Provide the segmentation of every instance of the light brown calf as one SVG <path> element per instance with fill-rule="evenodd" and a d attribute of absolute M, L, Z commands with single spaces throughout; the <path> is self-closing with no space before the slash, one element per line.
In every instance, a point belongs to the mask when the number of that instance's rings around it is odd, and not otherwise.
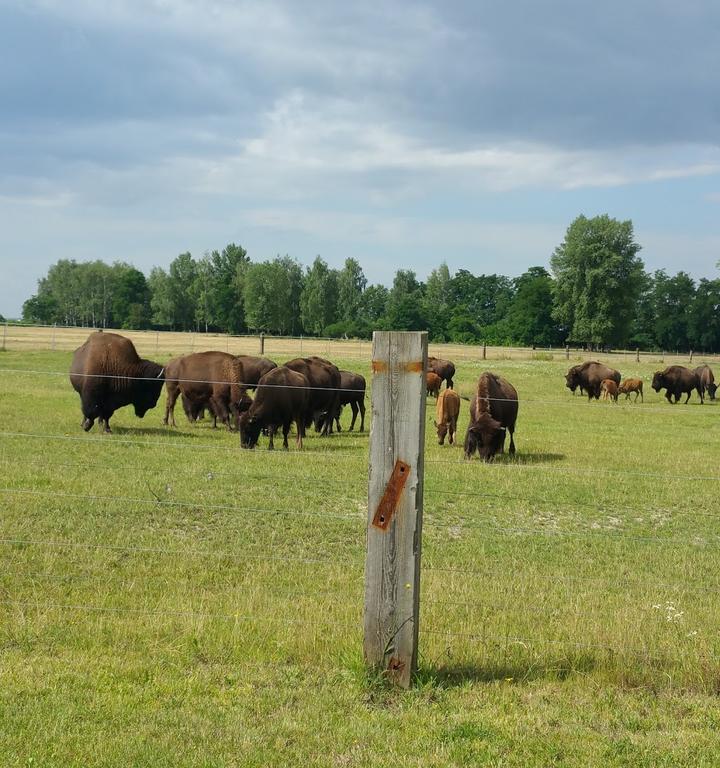
<path fill-rule="evenodd" d="M 439 394 L 443 379 L 438 375 L 430 370 L 426 375 L 426 380 L 427 394 L 437 398 Z"/>
<path fill-rule="evenodd" d="M 460 407 L 460 397 L 454 390 L 446 389 L 439 394 L 436 407 L 436 420 L 433 422 L 437 430 L 438 440 L 440 445 L 444 444 L 446 434 L 449 434 L 449 444 L 453 444 L 457 425 L 457 421 Z"/>
<path fill-rule="evenodd" d="M 613 379 L 604 379 L 601 383 L 601 391 L 602 399 L 606 399 L 610 398 L 616 403 L 618 399 L 618 385 Z"/>
<path fill-rule="evenodd" d="M 634 402 L 636 402 L 639 394 L 642 402 L 644 402 L 643 391 L 643 383 L 642 379 L 636 378 L 630 378 L 622 381 L 618 390 L 620 394 L 626 394 L 626 400 L 629 399 L 631 393 L 634 392 L 635 396 Z"/>

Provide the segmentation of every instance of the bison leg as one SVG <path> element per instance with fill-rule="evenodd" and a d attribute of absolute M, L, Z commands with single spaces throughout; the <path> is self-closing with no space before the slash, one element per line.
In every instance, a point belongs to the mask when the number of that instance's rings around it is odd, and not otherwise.
<path fill-rule="evenodd" d="M 167 396 L 165 414 L 163 424 L 167 426 L 169 421 L 170 421 L 172 427 L 176 427 L 174 416 L 174 409 L 179 392 L 179 388 L 169 389 L 168 387 L 167 392 Z"/>
<path fill-rule="evenodd" d="M 288 451 L 289 447 L 288 440 L 288 436 L 290 429 L 292 421 L 288 420 L 283 423 L 283 449 Z"/>
<path fill-rule="evenodd" d="M 366 409 L 364 401 L 364 398 L 358 402 L 358 407 L 360 412 L 361 418 L 361 422 L 359 430 L 360 432 L 364 432 L 364 421 Z"/>
<path fill-rule="evenodd" d="M 350 404 L 352 411 L 352 418 L 350 426 L 348 430 L 353 432 L 356 421 L 359 410 L 359 406 L 357 401 L 352 401 Z"/>
<path fill-rule="evenodd" d="M 295 419 L 296 431 L 297 429 L 296 445 L 298 449 L 302 449 L 303 439 L 305 435 L 305 431 L 304 422 L 301 416 Z"/>
<path fill-rule="evenodd" d="M 700 399 L 701 404 L 704 404 L 704 390 L 700 388 L 697 389 Z M 689 392 L 688 396 L 688 400 L 689 400 L 690 394 Z"/>
<path fill-rule="evenodd" d="M 90 417 L 85 417 L 81 425 L 85 432 L 89 431 L 92 427 L 94 423 L 94 419 Z"/>

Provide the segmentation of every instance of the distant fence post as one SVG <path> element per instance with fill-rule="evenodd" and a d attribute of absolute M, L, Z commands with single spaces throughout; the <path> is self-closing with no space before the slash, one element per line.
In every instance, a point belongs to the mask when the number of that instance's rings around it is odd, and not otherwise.
<path fill-rule="evenodd" d="M 373 379 L 372 388 L 368 512 L 364 615 L 364 656 L 367 664 L 383 672 L 396 684 L 408 688 L 417 667 L 419 623 L 420 568 L 423 500 L 426 372 L 427 368 L 427 332 L 373 332 L 372 360 Z"/>
<path fill-rule="evenodd" d="M 482 359 L 485 360 L 486 360 L 486 343 L 483 343 Z"/>
<path fill-rule="evenodd" d="M 55 322 L 53 325 L 51 348 L 54 351 L 56 348 L 56 329 L 57 325 Z"/>
<path fill-rule="evenodd" d="M 3 329 L 2 351 L 6 351 L 6 342 L 7 336 L 8 324 L 9 323 L 5 322 Z"/>
<path fill-rule="evenodd" d="M 260 335 L 260 356 L 264 355 L 265 336 L 263 332 L 261 332 Z"/>
<path fill-rule="evenodd" d="M 156 356 L 159 352 L 159 331 L 156 331 Z"/>
<path fill-rule="evenodd" d="M 693 349 L 692 351 L 691 349 L 690 354 L 689 362 L 692 363 L 693 359 Z"/>
<path fill-rule="evenodd" d="M 570 356 L 570 350 L 569 345 L 566 345 L 565 350 L 566 361 L 567 360 L 569 360 Z"/>
<path fill-rule="evenodd" d="M 640 353 L 639 348 L 636 348 L 636 362 L 639 363 L 640 361 Z"/>
<path fill-rule="evenodd" d="M 301 333 L 300 340 L 300 357 L 303 357 L 303 336 Z"/>

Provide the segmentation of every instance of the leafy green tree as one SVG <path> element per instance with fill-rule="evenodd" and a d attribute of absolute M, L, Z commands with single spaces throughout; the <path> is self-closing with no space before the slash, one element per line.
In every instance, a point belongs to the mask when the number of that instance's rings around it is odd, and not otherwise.
<path fill-rule="evenodd" d="M 354 258 L 345 259 L 344 268 L 337 273 L 338 293 L 338 303 L 337 314 L 342 321 L 356 321 L 362 303 L 362 295 L 366 288 L 367 282 L 361 266 Z"/>
<path fill-rule="evenodd" d="M 720 348 L 720 279 L 711 280 L 703 278 L 699 282 L 690 311 L 688 327 L 689 339 L 693 348 L 707 352 L 717 352 Z"/>
<path fill-rule="evenodd" d="M 246 270 L 244 284 L 244 294 L 245 316 L 248 327 L 254 330 L 280 334 L 297 333 L 299 295 L 302 289 L 302 271 L 298 263 L 287 257 L 278 257 L 274 260 L 260 263 L 251 263 Z"/>
<path fill-rule="evenodd" d="M 682 271 L 670 278 L 664 270 L 657 270 L 654 275 L 653 300 L 653 308 L 655 320 L 655 337 L 660 347 L 664 349 L 677 349 L 688 350 L 690 345 L 689 336 L 690 311 L 695 297 L 695 284 L 691 277 L 686 273 Z"/>
<path fill-rule="evenodd" d="M 171 279 L 168 273 L 160 267 L 155 267 L 151 271 L 148 282 L 151 293 L 152 322 L 157 325 L 173 329 L 177 327 L 176 302 Z"/>
<path fill-rule="evenodd" d="M 220 252 L 213 250 L 209 257 L 208 294 L 207 314 L 209 324 L 221 330 L 236 334 L 246 329 L 244 314 L 244 284 L 245 274 L 250 262 L 245 249 L 231 242 Z"/>
<path fill-rule="evenodd" d="M 131 265 L 118 262 L 113 265 L 114 284 L 112 299 L 112 310 L 113 326 L 130 329 L 144 329 L 150 327 L 151 316 L 150 303 L 150 290 L 144 274 Z"/>
<path fill-rule="evenodd" d="M 555 250 L 551 259 L 551 267 L 555 278 L 553 318 L 566 330 L 568 339 L 593 346 L 604 345 L 620 345 L 629 338 L 635 305 L 642 286 L 643 274 L 643 263 L 637 255 L 641 247 L 634 240 L 632 221 L 619 222 L 605 214 L 591 219 L 579 215 L 568 228 L 564 241 Z"/>
<path fill-rule="evenodd" d="M 431 339 L 435 341 L 445 341 L 448 336 L 448 326 L 451 314 L 452 301 L 451 278 L 448 265 L 444 261 L 438 268 L 433 270 L 426 281 L 424 295 L 424 313 L 428 322 Z"/>
<path fill-rule="evenodd" d="M 326 262 L 318 255 L 306 274 L 300 304 L 302 326 L 307 332 L 317 335 L 322 334 L 325 328 L 336 321 L 337 317 L 338 289 L 338 282 L 337 273 L 329 268 Z"/>
<path fill-rule="evenodd" d="M 649 273 L 643 271 L 640 290 L 635 305 L 633 317 L 630 326 L 630 335 L 628 340 L 629 346 L 647 350 L 655 348 L 657 344 L 655 337 L 655 321 L 653 293 L 654 289 L 654 277 Z"/>
<path fill-rule="evenodd" d="M 515 292 L 502 326 L 510 341 L 517 344 L 547 346 L 556 345 L 562 342 L 557 324 L 552 317 L 552 278 L 544 267 L 532 267 L 514 281 Z"/>

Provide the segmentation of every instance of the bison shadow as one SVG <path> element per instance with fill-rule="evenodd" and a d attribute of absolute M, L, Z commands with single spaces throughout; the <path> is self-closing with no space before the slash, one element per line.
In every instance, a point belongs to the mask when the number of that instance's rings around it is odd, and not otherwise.
<path fill-rule="evenodd" d="M 505 682 L 509 684 L 525 683 L 537 680 L 565 680 L 575 675 L 587 675 L 603 665 L 603 661 L 596 651 L 573 651 L 554 655 L 550 653 L 542 660 L 492 663 L 473 665 L 469 663 L 433 663 L 421 666 L 416 674 L 417 681 L 423 685 L 434 685 L 440 687 L 461 687 L 469 682 L 477 683 Z"/>
<path fill-rule="evenodd" d="M 507 454 L 496 454 L 494 458 L 494 463 L 527 465 L 551 463 L 562 461 L 567 458 L 565 454 L 553 453 L 517 453 L 513 455 Z"/>
<path fill-rule="evenodd" d="M 163 426 L 157 427 L 141 427 L 123 426 L 111 424 L 112 435 L 133 436 L 171 436 L 195 439 L 203 435 L 193 430 L 185 430 Z M 92 431 L 96 431 L 95 426 Z"/>

